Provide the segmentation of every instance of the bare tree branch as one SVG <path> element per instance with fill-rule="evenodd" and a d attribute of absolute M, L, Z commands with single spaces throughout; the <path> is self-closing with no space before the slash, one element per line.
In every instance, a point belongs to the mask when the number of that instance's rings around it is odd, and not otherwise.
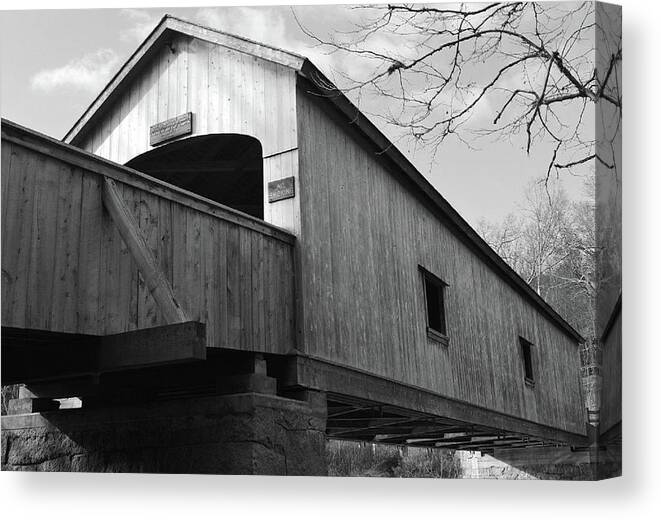
<path fill-rule="evenodd" d="M 587 106 L 603 101 L 615 107 L 615 116 L 621 118 L 621 97 L 618 77 L 622 59 L 621 42 L 617 40 L 603 79 L 598 78 L 595 61 L 595 30 L 597 22 L 593 2 L 574 4 L 510 2 L 492 3 L 471 7 L 464 4 L 449 6 L 394 4 L 361 7 L 362 21 L 352 30 L 326 38 L 314 34 L 298 22 L 306 34 L 333 53 L 345 53 L 367 62 L 358 74 L 343 76 L 342 92 L 366 92 L 360 99 L 370 99 L 370 93 L 397 104 L 397 110 L 386 114 L 374 114 L 412 138 L 435 149 L 450 136 L 469 144 L 479 137 L 525 136 L 527 154 L 539 142 L 553 143 L 553 157 L 546 172 L 547 179 L 553 169 L 565 172 L 594 159 L 610 167 L 613 160 L 595 155 L 594 126 L 583 119 Z M 485 120 L 485 106 L 493 111 Z M 617 120 L 612 128 L 620 128 Z"/>

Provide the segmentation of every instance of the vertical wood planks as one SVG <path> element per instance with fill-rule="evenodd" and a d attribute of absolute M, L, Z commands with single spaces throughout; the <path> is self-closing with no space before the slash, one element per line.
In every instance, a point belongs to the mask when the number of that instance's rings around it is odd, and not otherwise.
<path fill-rule="evenodd" d="M 241 331 L 240 278 L 240 228 L 236 226 L 230 226 L 227 230 L 227 241 L 226 246 L 227 272 L 226 289 L 227 299 L 227 327 L 228 345 L 241 345 Z"/>
<path fill-rule="evenodd" d="M 617 315 L 603 343 L 603 383 L 601 416 L 602 432 L 606 432 L 622 420 L 622 317 L 621 310 L 616 309 Z"/>
<path fill-rule="evenodd" d="M 14 153 L 13 152 L 13 146 L 10 142 L 7 146 L 2 147 L 1 153 L 0 164 L 5 171 L 11 171 L 11 164 Z M 9 175 L 0 177 L 1 187 L 2 219 L 5 220 L 7 214 L 8 192 L 9 182 L 8 184 Z"/>
<path fill-rule="evenodd" d="M 54 271 L 52 291 L 52 321 L 61 324 L 64 330 L 78 330 L 76 307 L 76 302 L 78 291 L 78 246 L 80 233 L 81 219 L 80 211 L 82 200 L 82 177 L 79 172 L 70 166 L 63 164 L 57 175 L 59 183 L 57 206 L 57 227 L 55 231 L 56 242 L 52 261 Z"/>
<path fill-rule="evenodd" d="M 62 164 L 58 161 L 49 161 L 39 156 L 36 164 L 27 167 L 34 168 L 34 173 L 32 225 L 32 232 L 29 256 L 26 265 L 30 267 L 27 276 L 27 291 L 25 297 L 26 314 L 25 319 L 25 327 L 49 330 L 52 325 L 51 305 L 53 296 L 53 275 L 52 266 L 55 252 L 57 221 L 57 211 L 59 184 L 59 175 Z M 50 266 L 48 270 L 42 268 L 46 265 Z"/>
<path fill-rule="evenodd" d="M 217 222 L 215 242 L 208 244 L 213 247 L 213 255 L 211 258 L 211 265 L 207 266 L 207 270 L 217 274 L 214 278 L 212 287 L 214 303 L 210 308 L 214 311 L 210 316 L 209 323 L 218 323 L 215 333 L 214 343 L 209 343 L 212 345 L 230 345 L 229 337 L 230 319 L 228 297 L 228 285 L 230 267 L 228 255 L 229 247 L 228 241 L 229 226 Z"/>
<path fill-rule="evenodd" d="M 102 189 L 100 176 L 91 175 L 80 169 L 82 196 L 80 211 L 80 240 L 78 248 L 79 291 L 76 299 L 78 319 L 78 330 L 85 334 L 93 334 L 99 330 L 100 303 L 102 299 L 99 274 L 102 267 L 102 252 L 104 211 L 101 198 Z"/>
<path fill-rule="evenodd" d="M 264 255 L 267 245 L 267 241 L 261 236 L 253 234 L 251 238 L 251 274 L 252 296 L 251 302 L 252 316 L 252 328 L 253 332 L 251 344 L 258 347 L 263 350 L 266 343 L 265 324 L 264 320 L 265 309 L 264 290 L 265 292 L 264 259 Z"/>
<path fill-rule="evenodd" d="M 27 288 L 29 281 L 28 272 L 30 265 L 31 248 L 34 223 L 33 213 L 35 194 L 36 170 L 44 164 L 36 155 L 23 156 L 17 146 L 11 145 L 11 160 L 2 162 L 3 191 L 2 252 L 2 290 L 3 296 L 2 315 L 3 323 L 9 321 L 21 326 L 26 326 Z M 3 140 L 2 145 L 3 150 L 10 145 Z"/>
<path fill-rule="evenodd" d="M 531 304 L 515 291 L 447 228 L 408 188 L 383 166 L 375 152 L 363 146 L 347 126 L 330 117 L 321 106 L 325 102 L 307 94 L 300 87 L 296 110 L 299 121 L 299 163 L 301 183 L 301 234 L 305 348 L 310 354 L 515 416 L 579 432 L 583 431 L 582 405 L 574 373 L 576 344 L 562 333 Z M 451 343 L 446 347 L 427 337 L 423 287 L 417 266 L 422 265 L 448 283 L 445 314 Z M 525 386 L 518 337 L 519 333 L 536 345 L 539 377 L 533 390 Z"/>
<path fill-rule="evenodd" d="M 253 328 L 252 299 L 253 295 L 252 274 L 252 242 L 251 235 L 246 229 L 242 228 L 239 231 L 239 257 L 238 261 L 239 267 L 239 301 L 241 321 L 240 336 L 240 345 L 245 348 L 251 347 Z"/>
<path fill-rule="evenodd" d="M 264 171 L 265 191 L 268 181 L 294 176 L 298 185 L 296 97 L 296 73 L 292 69 L 231 49 L 181 35 L 174 38 L 170 45 L 163 45 L 123 88 L 120 94 L 97 120 L 94 131 L 83 137 L 82 148 L 121 164 L 151 149 L 148 138 L 150 126 L 189 111 L 193 112 L 193 132 L 189 137 L 210 134 L 243 134 L 258 138 L 262 147 L 265 158 Z M 298 197 L 270 205 L 265 196 L 264 209 L 265 220 L 296 233 L 300 231 L 300 202 Z"/>
<path fill-rule="evenodd" d="M 159 271 L 158 278 L 174 287 L 174 293 L 191 317 L 207 323 L 209 345 L 261 350 L 285 353 L 294 346 L 293 315 L 293 264 L 292 245 L 236 222 L 236 217 L 227 220 L 157 195 L 148 189 L 117 181 L 103 204 L 104 182 L 99 174 L 3 140 L 2 176 L 4 205 L 2 267 L 3 325 L 90 334 L 108 334 L 169 323 L 173 321 L 154 298 L 153 272 Z"/>
<path fill-rule="evenodd" d="M 202 255 L 202 240 L 210 240 L 211 236 L 206 235 L 202 238 L 201 225 L 202 216 L 198 212 L 188 209 L 186 211 L 186 226 L 184 260 L 184 267 L 186 289 L 180 291 L 183 295 L 185 308 L 189 309 L 191 319 L 197 321 L 201 319 L 202 311 L 202 307 L 204 300 L 203 288 Z"/>

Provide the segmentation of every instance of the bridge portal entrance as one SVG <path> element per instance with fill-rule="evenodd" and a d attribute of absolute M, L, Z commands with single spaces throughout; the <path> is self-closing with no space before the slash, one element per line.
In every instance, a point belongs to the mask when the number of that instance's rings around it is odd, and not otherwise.
<path fill-rule="evenodd" d="M 211 134 L 186 139 L 159 146 L 132 159 L 125 165 L 137 170 L 260 219 L 264 218 L 263 197 L 263 169 L 262 148 L 260 142 L 254 137 L 237 134 Z"/>

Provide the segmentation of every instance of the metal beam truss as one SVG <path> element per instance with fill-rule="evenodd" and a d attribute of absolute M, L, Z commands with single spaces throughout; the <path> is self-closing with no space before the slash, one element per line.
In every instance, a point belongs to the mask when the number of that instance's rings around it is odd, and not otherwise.
<path fill-rule="evenodd" d="M 491 453 L 496 449 L 553 446 L 562 446 L 562 443 L 547 440 L 537 437 L 488 428 L 444 417 L 439 417 L 388 405 L 360 400 L 341 395 L 328 393 L 327 435 L 332 438 L 419 447 L 431 447 L 458 450 L 467 450 Z"/>

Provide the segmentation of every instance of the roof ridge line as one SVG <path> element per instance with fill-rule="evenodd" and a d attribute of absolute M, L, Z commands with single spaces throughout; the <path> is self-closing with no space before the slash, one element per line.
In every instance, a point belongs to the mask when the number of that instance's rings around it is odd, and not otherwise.
<path fill-rule="evenodd" d="M 232 33 L 210 26 L 184 19 L 177 16 L 166 13 L 161 20 L 170 19 L 186 24 L 194 26 L 237 39 L 243 41 L 271 49 L 276 51 L 285 53 L 300 59 L 307 60 L 307 57 L 289 50 L 266 43 Z"/>

